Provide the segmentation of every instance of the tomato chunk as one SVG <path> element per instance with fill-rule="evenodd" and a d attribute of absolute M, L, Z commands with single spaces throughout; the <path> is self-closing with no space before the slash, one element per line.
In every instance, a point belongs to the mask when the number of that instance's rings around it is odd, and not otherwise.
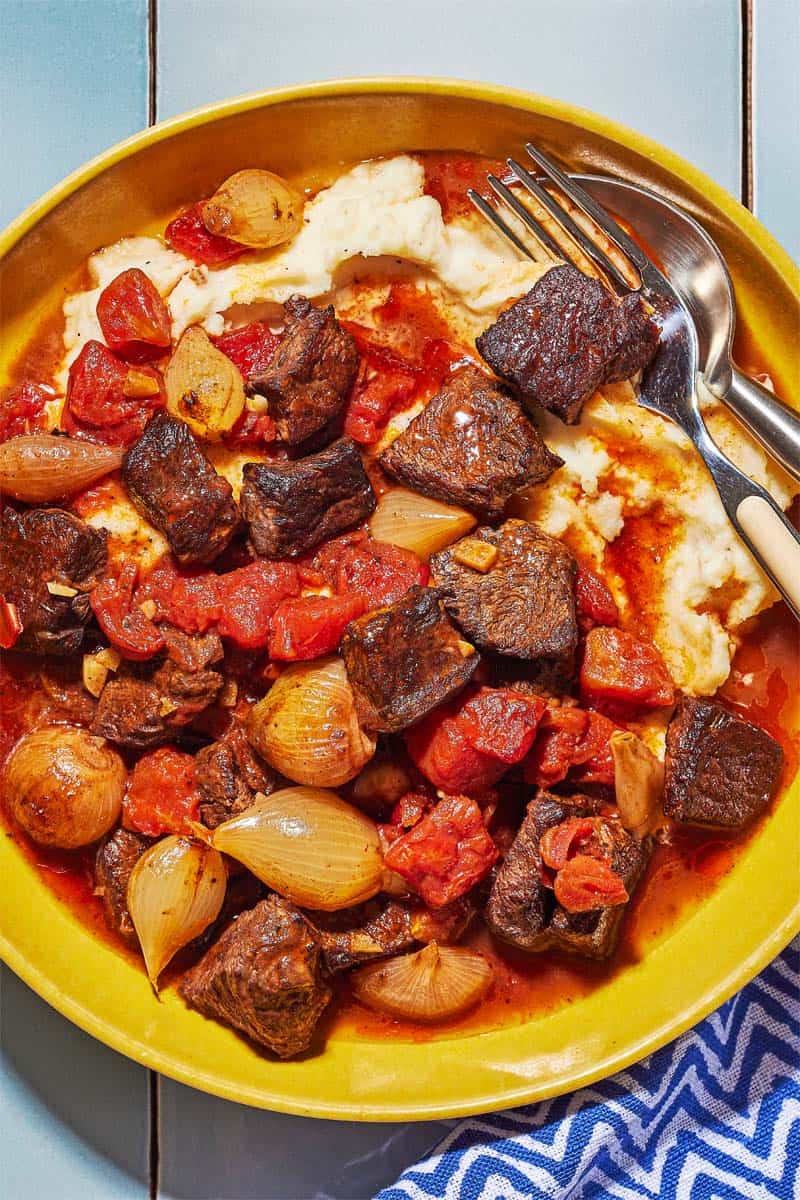
<path fill-rule="evenodd" d="M 498 857 L 498 851 L 483 822 L 481 811 L 475 801 L 463 796 L 447 796 L 407 832 L 392 843 L 384 857 L 388 868 L 398 873 L 417 890 L 425 903 L 433 908 L 439 908 L 462 896 L 485 877 Z"/>
<path fill-rule="evenodd" d="M 151 378 L 156 391 L 151 397 L 127 396 L 125 390 L 129 367 L 100 342 L 89 341 L 70 367 L 62 423 L 69 433 L 89 430 L 90 436 L 116 444 L 126 445 L 140 436 L 152 412 L 163 405 L 162 381 L 157 372 L 147 366 L 136 369 Z"/>
<path fill-rule="evenodd" d="M 338 647 L 346 626 L 366 610 L 366 600 L 357 594 L 331 597 L 319 596 L 300 597 L 282 601 L 275 610 L 272 622 L 272 634 L 269 645 L 270 658 L 286 661 L 310 660 L 335 651 Z"/>
<path fill-rule="evenodd" d="M 526 782 L 547 787 L 569 777 L 577 782 L 614 785 L 614 765 L 609 740 L 612 732 L 619 726 L 603 714 L 574 707 L 563 707 L 548 710 L 543 718 L 531 752 L 524 764 L 523 773 Z"/>
<path fill-rule="evenodd" d="M 106 342 L 111 350 L 127 361 L 139 363 L 161 355 L 171 344 L 169 311 L 151 279 L 140 268 L 129 268 L 114 278 L 101 293 L 97 305 L 97 316 Z"/>
<path fill-rule="evenodd" d="M 569 860 L 556 876 L 553 884 L 556 901 L 568 912 L 579 913 L 626 903 L 629 897 L 621 877 L 613 870 L 608 862 L 590 855 L 579 854 Z"/>
<path fill-rule="evenodd" d="M 217 628 L 221 636 L 229 638 L 243 649 L 252 650 L 266 647 L 271 633 L 273 614 L 281 601 L 298 595 L 300 588 L 298 572 L 294 564 L 286 562 L 259 561 L 217 577 L 220 606 Z"/>
<path fill-rule="evenodd" d="M 574 584 L 575 596 L 577 607 L 578 623 L 584 633 L 597 625 L 612 626 L 617 625 L 619 618 L 618 608 L 610 590 L 603 580 L 589 567 L 579 564 Z"/>
<path fill-rule="evenodd" d="M 4 598 L 0 598 L 0 648 L 7 650 L 13 648 L 23 630 L 23 626 L 17 605 L 8 601 Z"/>
<path fill-rule="evenodd" d="M 195 570 L 179 567 L 170 554 L 162 556 L 137 587 L 135 599 L 138 604 L 150 599 L 156 606 L 156 619 L 168 622 L 187 634 L 205 633 L 217 622 L 221 609 L 218 585 L 219 577 L 204 569 Z"/>
<path fill-rule="evenodd" d="M 528 754 L 546 706 L 542 699 L 505 689 L 483 687 L 465 700 L 461 698 L 429 715 L 407 732 L 405 738 L 408 751 L 415 764 L 436 788 L 473 797 L 482 795 L 500 779 L 512 764 L 519 762 Z"/>
<path fill-rule="evenodd" d="M 253 446 L 263 447 L 277 440 L 277 428 L 273 419 L 266 413 L 256 413 L 245 408 L 242 412 L 229 433 L 225 434 L 223 440 L 227 446 L 246 448 Z"/>
<path fill-rule="evenodd" d="M 146 836 L 157 837 L 167 834 L 183 834 L 191 832 L 190 822 L 197 821 L 199 809 L 199 795 L 196 788 L 194 757 L 171 747 L 163 747 L 143 753 L 135 765 L 123 804 L 123 825 Z"/>
<path fill-rule="evenodd" d="M 675 688 L 660 653 L 653 645 L 641 641 L 623 630 L 599 626 L 588 633 L 580 676 L 581 695 L 593 703 L 614 709 L 651 709 L 671 704 L 674 699 Z"/>
<path fill-rule="evenodd" d="M 165 239 L 170 248 L 187 256 L 202 264 L 214 266 L 231 261 L 246 252 L 247 247 L 238 244 L 229 239 L 211 234 L 206 228 L 202 218 L 202 201 L 188 207 L 168 224 L 165 231 Z"/>
<path fill-rule="evenodd" d="M 281 336 L 272 332 L 265 322 L 256 321 L 222 335 L 216 339 L 215 346 L 234 362 L 245 380 L 262 373 L 269 365 L 275 352 L 281 341 Z"/>
<path fill-rule="evenodd" d="M 24 382 L 11 390 L 0 403 L 0 443 L 13 437 L 30 434 L 46 427 L 45 405 L 54 395 L 40 384 Z"/>
<path fill-rule="evenodd" d="M 371 445 L 378 441 L 391 415 L 411 403 L 418 385 L 418 375 L 412 371 L 398 366 L 387 370 L 377 370 L 362 359 L 360 371 L 344 413 L 344 433 L 363 445 Z"/>
<path fill-rule="evenodd" d="M 540 840 L 540 849 L 543 862 L 548 866 L 557 871 L 561 870 L 576 853 L 579 847 L 582 851 L 585 845 L 594 833 L 594 824 L 591 818 L 579 817 L 571 817 L 545 831 Z"/>
<path fill-rule="evenodd" d="M 390 544 L 372 540 L 361 530 L 333 540 L 318 551 L 314 558 L 314 565 L 338 594 L 353 593 L 365 598 L 366 611 L 393 603 L 399 599 L 413 586 L 426 586 L 429 576 L 429 568 L 413 552 Z"/>
<path fill-rule="evenodd" d="M 107 576 L 90 592 L 90 604 L 100 627 L 114 647 L 126 658 L 135 661 L 141 661 L 151 658 L 166 646 L 163 637 L 155 624 L 144 613 L 134 598 L 134 592 L 138 571 L 137 564 L 127 561 L 117 576 Z"/>
<path fill-rule="evenodd" d="M 392 825 L 408 829 L 419 823 L 420 821 L 432 807 L 431 798 L 422 792 L 408 792 L 397 802 L 391 812 L 390 821 Z"/>

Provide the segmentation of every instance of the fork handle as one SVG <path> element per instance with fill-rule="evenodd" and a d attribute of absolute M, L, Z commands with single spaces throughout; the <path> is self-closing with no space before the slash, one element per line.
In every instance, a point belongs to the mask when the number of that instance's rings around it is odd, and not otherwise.
<path fill-rule="evenodd" d="M 709 433 L 699 413 L 696 409 L 691 435 L 715 483 L 725 510 L 735 529 L 762 568 L 780 592 L 796 619 L 800 620 L 800 535 L 766 490 L 749 478 L 721 452 Z"/>
<path fill-rule="evenodd" d="M 795 480 L 800 481 L 800 417 L 765 387 L 733 367 L 731 381 L 724 395 L 725 402 L 747 429 L 751 431 L 765 449 Z"/>

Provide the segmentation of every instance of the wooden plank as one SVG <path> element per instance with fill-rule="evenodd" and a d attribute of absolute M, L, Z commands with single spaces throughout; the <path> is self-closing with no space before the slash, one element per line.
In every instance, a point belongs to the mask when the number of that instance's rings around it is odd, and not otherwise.
<path fill-rule="evenodd" d="M 796 0 L 753 0 L 753 31 L 752 116 L 755 213 L 796 261 L 800 261 L 800 139 L 798 135 L 798 113 L 800 109 L 800 10 Z"/>
<path fill-rule="evenodd" d="M 643 4 L 638 0 L 561 0 L 496 0 L 488 6 L 480 0 L 347 0 L 340 4 L 323 4 L 316 0 L 255 4 L 250 0 L 194 0 L 189 10 L 184 0 L 158 0 L 158 113 L 159 119 L 223 97 L 304 80 L 375 74 L 425 74 L 502 82 L 586 106 L 653 136 L 698 165 L 739 197 L 739 0 L 672 0 L 667 4 Z"/>
<path fill-rule="evenodd" d="M 143 1200 L 149 1194 L 149 1146 L 148 1072 L 90 1038 L 51 1009 L 5 968 L 0 968 L 0 1122 L 3 1128 L 2 1189 L 6 1197 L 55 1197 L 72 1200 L 103 1196 L 103 1200 Z M 147 0 L 28 0 L 21 4 L 3 3 L 0 18 L 2 65 L 0 72 L 0 156 L 5 166 L 0 202 L 0 224 L 4 224 L 74 167 L 147 123 Z"/>
<path fill-rule="evenodd" d="M 145 1200 L 149 1192 L 147 1071 L 98 1042 L 61 1017 L 6 968 L 0 964 L 0 1126 L 3 1130 L 0 1172 L 3 1193 L 7 1198 L 52 1197 L 61 1200 L 82 1200 L 102 1196 L 104 1200 Z"/>
<path fill-rule="evenodd" d="M 27 0 L 23 3 L 3 0 L 0 16 L 0 41 L 2 45 L 2 69 L 0 75 L 0 159 L 5 167 L 0 200 L 0 227 L 75 167 L 147 124 L 147 0 Z"/>

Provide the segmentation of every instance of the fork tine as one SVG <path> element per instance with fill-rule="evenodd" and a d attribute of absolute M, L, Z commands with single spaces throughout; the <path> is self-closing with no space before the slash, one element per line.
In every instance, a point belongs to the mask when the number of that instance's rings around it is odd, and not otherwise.
<path fill-rule="evenodd" d="M 619 287 L 626 292 L 631 291 L 631 286 L 613 262 L 576 223 L 573 219 L 520 163 L 510 158 L 506 161 L 527 191 L 547 210 L 584 252 L 591 261 Z"/>
<path fill-rule="evenodd" d="M 518 250 L 531 260 L 536 261 L 528 248 L 524 243 L 513 231 L 491 205 L 474 189 L 468 189 L 467 196 L 480 213 L 493 225 L 496 230 Z"/>
<path fill-rule="evenodd" d="M 545 247 L 550 252 L 558 259 L 563 258 L 563 250 L 550 234 L 502 181 L 492 174 L 488 174 L 487 180 L 494 193 L 508 206 Z"/>
<path fill-rule="evenodd" d="M 574 204 L 602 230 L 633 263 L 641 273 L 651 266 L 648 258 L 639 246 L 577 182 L 568 176 L 547 156 L 530 143 L 526 143 L 526 152 L 540 168 L 564 193 Z"/>

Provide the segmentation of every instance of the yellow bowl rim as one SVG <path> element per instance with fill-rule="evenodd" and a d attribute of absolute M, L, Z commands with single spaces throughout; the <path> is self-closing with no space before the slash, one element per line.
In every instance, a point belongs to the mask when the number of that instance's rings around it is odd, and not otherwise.
<path fill-rule="evenodd" d="M 43 217 L 96 176 L 140 149 L 187 130 L 250 110 L 296 100 L 394 93 L 454 97 L 518 108 L 577 125 L 590 132 L 614 139 L 672 171 L 702 193 L 751 238 L 795 291 L 800 284 L 800 268 L 750 211 L 703 172 L 656 141 L 628 127 L 586 109 L 528 91 L 493 84 L 442 77 L 378 76 L 333 79 L 253 92 L 193 109 L 147 128 L 119 142 L 75 170 L 19 214 L 0 234 L 0 258 L 5 256 Z M 566 1069 L 556 1083 L 537 1086 L 530 1083 L 467 1103 L 415 1104 L 413 1108 L 356 1105 L 345 1100 L 305 1102 L 243 1089 L 184 1066 L 167 1053 L 145 1048 L 139 1040 L 106 1022 L 64 994 L 41 967 L 27 959 L 0 930 L 0 958 L 45 1001 L 86 1032 L 125 1055 L 180 1082 L 234 1101 L 278 1111 L 322 1118 L 391 1121 L 464 1116 L 523 1104 L 576 1090 L 622 1070 L 664 1046 L 715 1010 L 763 969 L 800 931 L 800 888 L 797 901 L 760 944 L 699 997 L 696 1002 L 660 1024 L 625 1050 L 613 1052 L 585 1069 Z M 427 1043 L 433 1048 L 448 1041 Z M 398 1053 L 405 1043 L 397 1042 Z"/>

